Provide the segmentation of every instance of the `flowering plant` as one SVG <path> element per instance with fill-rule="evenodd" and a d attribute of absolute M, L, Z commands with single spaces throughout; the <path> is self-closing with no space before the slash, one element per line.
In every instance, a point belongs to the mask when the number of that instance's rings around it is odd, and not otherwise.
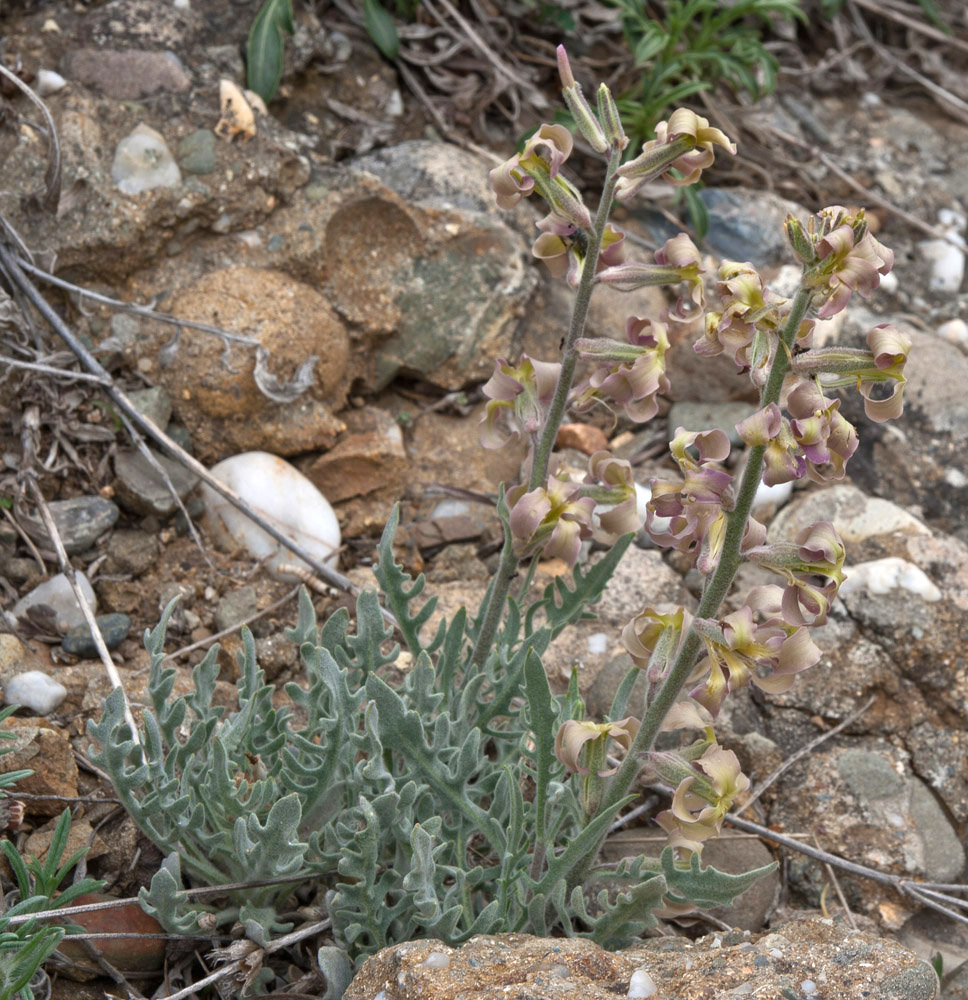
<path fill-rule="evenodd" d="M 682 478 L 653 481 L 645 526 L 654 543 L 690 554 L 706 582 L 696 615 L 645 608 L 622 633 L 625 646 L 650 683 L 641 716 L 606 723 L 565 721 L 555 743 L 556 756 L 581 782 L 586 813 L 614 810 L 644 763 L 674 789 L 672 808 L 658 817 L 680 854 L 700 853 L 702 841 L 718 832 L 727 808 L 748 785 L 733 755 L 715 744 L 713 722 L 728 694 L 752 682 L 766 691 L 784 691 L 821 656 L 808 630 L 823 623 L 843 577 L 844 545 L 830 522 L 815 523 L 795 541 L 766 545 L 766 530 L 750 514 L 760 480 L 770 485 L 808 477 L 819 482 L 842 478 L 859 438 L 830 391 L 854 383 L 864 396 L 867 417 L 880 422 L 901 414 L 904 365 L 911 342 L 892 326 L 878 326 L 868 334 L 868 350 L 810 347 L 815 322 L 843 311 L 855 291 L 866 298 L 893 266 L 893 254 L 873 237 L 864 212 L 831 205 L 805 224 L 790 216 L 785 230 L 803 269 L 798 292 L 789 300 L 770 291 L 749 262 L 723 262 L 716 285 L 718 307 L 708 311 L 694 351 L 707 357 L 727 352 L 759 390 L 759 409 L 736 427 L 750 453 L 741 479 L 723 467 L 731 447 L 723 431 L 678 428 L 669 448 Z M 498 576 L 491 589 L 478 640 L 479 657 L 490 647 L 510 581 L 522 556 L 557 555 L 575 564 L 582 539 L 591 534 L 594 495 L 581 483 L 565 481 L 549 456 L 566 407 L 580 411 L 598 402 L 621 407 L 631 421 L 646 421 L 657 413 L 657 396 L 670 388 L 665 362 L 670 327 L 706 307 L 700 253 L 685 234 L 671 239 L 647 261 L 626 260 L 622 234 L 607 221 L 612 200 L 629 200 L 658 177 L 677 185 L 693 184 L 713 161 L 716 148 L 735 154 L 735 146 L 724 133 L 693 112 L 681 108 L 658 126 L 637 157 L 619 165 L 627 141 L 607 87 L 599 87 L 597 116 L 583 96 L 561 47 L 558 58 L 565 99 L 584 138 L 606 161 L 606 177 L 594 221 L 573 186 L 560 177 L 573 144 L 559 136 L 553 172 L 568 200 L 540 182 L 539 165 L 519 156 L 491 172 L 491 181 L 502 205 L 502 178 L 517 170 L 519 190 L 546 192 L 552 217 L 569 217 L 567 240 L 584 248 L 581 262 L 566 271 L 576 290 L 574 313 L 540 434 L 532 431 L 528 481 L 507 490 L 509 535 Z M 671 284 L 687 291 L 676 305 L 655 318 L 628 317 L 624 341 L 582 336 L 590 295 L 598 283 L 622 289 Z M 743 559 L 781 575 L 786 585 L 757 586 L 738 610 L 718 620 L 719 608 Z M 702 754 L 655 752 L 656 736 L 673 723 L 706 730 Z M 600 767 L 609 736 L 626 750 L 621 766 Z M 609 458 L 609 481 L 635 491 L 630 470 Z M 600 837 L 568 876 L 589 871 L 601 842 Z M 579 358 L 595 366 L 585 381 L 574 381 Z M 594 480 L 605 462 L 602 453 L 592 458 L 586 482 Z M 547 237 L 535 242 L 534 255 L 549 261 Z M 890 395 L 873 397 L 874 385 L 891 384 Z"/>
<path fill-rule="evenodd" d="M 394 561 L 395 510 L 380 542 L 376 574 L 386 607 L 368 590 L 357 601 L 355 631 L 344 608 L 319 627 L 305 591 L 294 638 L 309 683 L 275 691 L 258 667 L 252 636 L 244 631 L 237 713 L 214 704 L 216 649 L 195 669 L 193 694 L 174 697 L 174 670 L 164 667 L 164 618 L 146 640 L 151 657 L 150 698 L 140 741 L 129 730 L 119 690 L 107 699 L 104 719 L 90 727 L 93 760 L 110 773 L 126 810 L 167 856 L 141 902 L 169 928 L 184 933 L 225 926 L 247 936 L 252 969 L 243 996 L 267 986 L 273 935 L 286 931 L 291 879 L 317 885 L 337 947 L 318 950 L 330 982 L 346 982 L 350 960 L 413 937 L 436 937 L 455 945 L 473 935 L 510 931 L 588 935 L 607 947 L 622 947 L 652 924 L 657 907 L 726 904 L 768 869 L 732 876 L 700 865 L 700 851 L 748 787 L 735 756 L 716 741 L 715 720 L 726 697 L 746 684 L 781 692 L 820 657 L 808 630 L 824 622 L 843 577 L 844 545 L 830 523 L 814 524 L 793 541 L 767 543 L 765 528 L 749 514 L 759 482 L 841 478 L 858 440 L 832 392 L 855 383 L 875 421 L 899 414 L 908 341 L 892 327 L 875 327 L 866 350 L 810 349 L 814 321 L 871 292 L 891 265 L 891 253 L 872 238 L 863 213 L 829 207 L 808 225 L 789 219 L 786 232 L 804 268 L 799 290 L 790 300 L 770 292 L 748 262 L 724 263 L 695 350 L 703 356 L 727 352 L 759 390 L 759 409 L 736 428 L 749 449 L 742 477 L 725 470 L 730 444 L 722 430 L 678 428 L 669 447 L 679 475 L 653 483 L 644 526 L 656 544 L 690 555 L 706 582 L 696 611 L 644 607 L 621 633 L 634 664 L 603 721 L 586 719 L 575 675 L 565 696 L 553 697 L 541 660 L 551 642 L 598 600 L 641 523 L 632 467 L 604 450 L 592 455 L 583 478 L 570 478 L 552 451 L 565 412 L 602 404 L 621 408 L 632 421 L 651 420 L 670 385 L 665 364 L 675 326 L 706 307 L 702 255 L 687 236 L 676 236 L 645 261 L 627 259 L 624 235 L 607 221 L 613 200 L 632 198 L 657 177 L 692 184 L 720 151 L 736 150 L 727 136 L 691 111 L 677 110 L 634 159 L 620 165 L 627 138 L 610 92 L 603 84 L 593 111 L 558 49 L 564 97 L 584 138 L 607 163 L 603 190 L 593 212 L 565 173 L 574 137 L 561 125 L 544 125 L 489 178 L 501 207 L 538 195 L 547 205 L 532 252 L 575 289 L 574 309 L 559 359 L 499 358 L 484 391 L 483 445 L 495 449 L 520 436 L 530 446 L 521 481 L 499 489 L 498 510 L 506 533 L 498 567 L 475 615 L 462 608 L 427 634 L 436 601 Z M 671 840 L 660 858 L 638 857 L 611 869 L 596 868 L 600 848 L 643 766 L 671 791 L 671 806 L 656 818 Z M 620 339 L 588 338 L 584 330 L 591 294 L 600 283 L 620 289 L 662 284 L 679 288 L 680 301 L 657 317 L 630 316 Z M 780 582 L 754 588 L 737 611 L 720 618 L 720 606 L 743 559 L 774 573 Z M 538 558 L 555 555 L 574 567 L 570 582 L 558 577 L 537 597 L 530 593 Z M 231 892 L 201 902 L 185 892 L 182 879 L 232 884 Z M 680 730 L 702 734 L 677 750 L 656 751 L 658 733 Z M 582 567 L 583 543 L 593 537 L 611 546 L 599 561 Z M 382 616 L 389 611 L 410 663 L 387 677 L 402 650 Z M 629 704 L 639 674 L 647 678 L 644 702 Z M 589 906 L 590 878 L 607 886 Z M 893 386 L 890 396 L 872 395 L 880 383 Z M 528 563 L 516 595 L 510 587 Z"/>

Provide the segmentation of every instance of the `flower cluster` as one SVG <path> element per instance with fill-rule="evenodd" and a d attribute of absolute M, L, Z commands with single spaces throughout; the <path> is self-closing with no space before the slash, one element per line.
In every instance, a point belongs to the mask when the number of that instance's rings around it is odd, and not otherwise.
<path fill-rule="evenodd" d="M 494 448 L 521 434 L 530 441 L 529 482 L 507 490 L 511 550 L 520 558 L 557 555 L 574 565 L 585 539 L 613 540 L 640 527 L 633 469 L 604 451 L 593 454 L 582 482 L 559 472 L 550 452 L 557 424 L 567 407 L 579 413 L 598 405 L 621 409 L 629 421 L 649 421 L 671 389 L 666 369 L 671 324 L 702 315 L 702 332 L 693 349 L 701 356 L 728 355 L 759 391 L 759 408 L 735 427 L 747 449 L 745 470 L 735 476 L 725 467 L 731 448 L 725 431 L 677 428 L 669 447 L 679 475 L 653 479 L 644 526 L 655 544 L 689 554 L 706 579 L 697 612 L 665 605 L 644 608 L 623 630 L 622 642 L 647 682 L 643 715 L 615 722 L 566 721 L 557 734 L 554 753 L 581 784 L 581 802 L 588 819 L 626 794 L 641 760 L 673 791 L 671 808 L 656 817 L 676 848 L 694 852 L 719 831 L 726 812 L 749 787 L 734 754 L 717 745 L 712 727 L 728 694 L 751 684 L 769 692 L 783 692 L 822 655 L 809 630 L 826 622 L 844 575 L 845 546 L 830 521 L 813 524 L 792 541 L 767 543 L 765 527 L 750 515 L 757 487 L 807 479 L 823 483 L 843 478 L 860 437 L 841 409 L 840 389 L 857 387 L 869 419 L 881 421 L 900 416 L 910 339 L 890 325 L 877 326 L 867 335 L 867 349 L 835 346 L 813 349 L 815 324 L 844 310 L 854 292 L 866 298 L 893 267 L 893 253 L 876 240 L 864 212 L 831 205 L 805 223 L 788 217 L 784 230 L 803 268 L 798 291 L 789 299 L 772 292 L 750 262 L 724 261 L 714 283 L 716 302 L 707 312 L 701 253 L 685 233 L 669 240 L 647 260 L 627 259 L 623 233 L 606 222 L 611 199 L 626 200 L 659 178 L 675 185 L 693 184 L 713 161 L 716 148 L 736 153 L 727 135 L 690 110 L 677 109 L 633 159 L 619 163 L 627 140 L 608 88 L 599 87 L 596 111 L 582 94 L 563 49 L 557 50 L 564 99 L 583 138 L 607 163 L 605 186 L 595 220 L 561 170 L 573 149 L 572 136 L 560 125 L 541 125 L 521 152 L 491 172 L 491 184 L 505 208 L 536 192 L 549 204 L 531 252 L 577 290 L 576 313 L 558 366 L 523 357 L 516 366 L 501 358 L 486 387 L 485 444 Z M 626 291 L 653 285 L 686 291 L 658 317 L 629 316 L 622 339 L 582 335 L 588 300 L 596 284 Z M 775 573 L 782 582 L 754 587 L 737 610 L 721 617 L 719 608 L 743 559 Z M 703 738 L 677 752 L 653 752 L 658 733 L 675 729 L 703 730 Z M 625 751 L 627 759 L 616 768 L 606 755 L 610 739 Z M 589 366 L 584 378 L 574 378 L 579 361 Z"/>

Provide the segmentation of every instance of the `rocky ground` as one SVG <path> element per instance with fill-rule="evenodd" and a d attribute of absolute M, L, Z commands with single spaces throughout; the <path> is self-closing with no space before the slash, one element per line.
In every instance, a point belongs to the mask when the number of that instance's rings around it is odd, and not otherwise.
<path fill-rule="evenodd" d="M 42 268 L 89 291 L 230 332 L 235 338 L 156 320 L 40 283 L 59 316 L 147 417 L 208 467 L 242 451 L 282 455 L 332 502 L 341 528 L 340 568 L 358 587 L 369 584 L 376 540 L 394 502 L 403 505 L 397 553 L 410 571 L 424 571 L 445 613 L 478 598 L 493 568 L 500 529 L 490 503 L 498 482 L 515 480 L 523 454 L 479 448 L 480 391 L 497 355 L 553 357 L 570 308 L 569 293 L 535 265 L 528 252 L 535 217 L 528 205 L 499 214 L 484 183 L 490 160 L 469 130 L 442 137 L 426 108 L 339 11 L 300 11 L 281 92 L 251 138 L 217 135 L 220 79 L 244 80 L 240 51 L 252 10 L 214 0 L 172 5 L 146 0 L 12 5 L 0 12 L 1 57 L 44 93 L 60 140 L 62 180 L 56 215 L 39 209 L 48 155 L 37 112 L 13 89 L 0 105 L 0 212 Z M 797 161 L 822 141 L 821 154 L 793 172 L 772 154 L 777 185 L 764 185 L 762 168 L 706 188 L 709 259 L 752 260 L 782 292 L 795 279 L 779 226 L 788 210 L 804 217 L 826 203 L 871 203 L 881 241 L 896 250 L 894 280 L 822 334 L 830 342 L 854 344 L 875 322 L 894 322 L 912 337 L 904 418 L 893 426 L 871 425 L 848 396 L 843 409 L 860 427 L 861 445 L 843 485 L 797 490 L 770 522 L 771 535 L 784 538 L 819 517 L 832 518 L 847 542 L 853 578 L 819 639 L 826 657 L 784 696 L 736 698 L 717 727 L 722 742 L 736 750 L 754 784 L 864 705 L 849 726 L 786 769 L 746 816 L 877 870 L 938 883 L 963 883 L 968 825 L 968 473 L 963 455 L 968 431 L 968 330 L 962 253 L 945 238 L 963 235 L 968 204 L 968 128 L 923 96 L 864 86 L 806 97 L 790 77 L 777 95 L 742 111 L 743 131 Z M 272 681 L 295 679 L 295 651 L 281 631 L 295 620 L 294 588 L 245 552 L 216 542 L 195 473 L 157 451 L 173 490 L 131 439 L 101 385 L 11 365 L 9 359 L 80 371 L 62 341 L 0 289 L 0 598 L 11 630 L 0 634 L 0 676 L 7 702 L 27 702 L 22 674 L 41 672 L 25 689 L 34 706 L 7 723 L 17 740 L 2 766 L 37 771 L 23 783 L 28 821 L 15 832 L 26 854 L 45 851 L 52 819 L 76 796 L 74 837 L 90 847 L 86 865 L 119 896 L 134 894 L 158 866 L 158 854 L 114 805 L 90 801 L 108 791 L 87 760 L 86 725 L 112 687 L 74 603 L 35 588 L 57 573 L 57 558 L 23 476 L 33 469 L 73 563 L 89 580 L 106 640 L 133 704 L 145 704 L 147 659 L 140 637 L 175 594 L 182 598 L 168 634 L 181 685 L 216 633 L 223 633 L 219 698 L 231 704 L 240 621 L 252 619 L 261 664 Z M 928 960 L 941 954 L 948 998 L 968 996 L 968 936 L 958 924 L 871 880 L 837 874 L 803 855 L 785 851 L 780 873 L 738 908 L 712 917 L 755 934 L 791 916 L 832 915 L 838 926 L 896 939 Z M 662 468 L 664 443 L 675 426 L 732 428 L 753 403 L 728 362 L 699 360 L 688 329 L 672 351 L 672 391 L 645 429 L 595 415 L 558 442 L 574 466 L 603 444 L 633 461 L 641 483 Z M 693 574 L 642 540 L 624 560 L 595 621 L 553 646 L 546 666 L 561 686 L 577 662 L 590 714 L 604 713 L 628 664 L 617 634 L 631 615 L 654 600 L 695 604 Z M 665 298 L 646 291 L 598 295 L 589 318 L 593 336 L 621 332 L 627 313 L 657 314 Z M 732 833 L 715 864 L 760 865 L 775 849 L 746 834 Z M 668 213 L 623 209 L 619 223 L 652 247 L 668 236 Z M 655 827 L 633 826 L 609 843 L 615 858 L 645 850 Z M 117 154 L 141 127 L 159 178 Z M 56 980 L 55 996 L 103 996 L 109 980 L 81 984 Z M 352 599 L 335 588 L 314 598 L 321 617 Z M 495 158 L 508 155 L 516 134 L 491 128 Z M 930 997 L 929 987 L 902 978 L 891 996 Z"/>

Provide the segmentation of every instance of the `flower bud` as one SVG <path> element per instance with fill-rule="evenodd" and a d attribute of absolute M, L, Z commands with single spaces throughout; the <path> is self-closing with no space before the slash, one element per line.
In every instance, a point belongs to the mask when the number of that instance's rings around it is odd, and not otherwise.
<path fill-rule="evenodd" d="M 629 140 L 625 133 L 615 101 L 608 87 L 602 82 L 597 93 L 597 98 L 599 117 L 603 125 L 606 139 L 613 148 L 623 150 L 627 147 Z"/>
<path fill-rule="evenodd" d="M 578 129 L 596 152 L 603 153 L 609 151 L 610 145 L 600 124 L 571 71 L 570 64 L 564 46 L 559 45 L 557 49 L 557 57 L 563 97 L 567 106 L 571 112 Z"/>
<path fill-rule="evenodd" d="M 817 253 L 812 241 L 798 218 L 791 214 L 786 217 L 784 225 L 786 233 L 794 252 L 799 260 L 806 266 L 812 266 L 817 260 Z"/>

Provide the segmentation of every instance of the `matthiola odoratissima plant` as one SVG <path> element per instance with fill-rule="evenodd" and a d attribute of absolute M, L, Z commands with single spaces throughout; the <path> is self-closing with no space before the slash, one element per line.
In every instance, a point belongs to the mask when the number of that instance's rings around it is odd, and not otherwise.
<path fill-rule="evenodd" d="M 530 445 L 520 481 L 500 486 L 498 508 L 506 536 L 497 569 L 476 613 L 459 612 L 427 635 L 435 599 L 418 602 L 426 581 L 407 576 L 393 558 L 395 512 L 379 546 L 378 581 L 412 665 L 394 686 L 383 676 L 401 653 L 371 591 L 358 600 L 355 633 L 344 610 L 319 627 L 307 595 L 294 632 L 310 685 L 287 685 L 290 706 L 280 702 L 258 668 L 251 636 L 245 635 L 237 714 L 214 706 L 215 653 L 196 668 L 194 694 L 173 698 L 174 671 L 163 666 L 164 621 L 149 637 L 151 706 L 140 745 L 131 739 L 118 691 L 91 732 L 100 744 L 92 758 L 112 775 L 125 808 L 168 856 L 142 901 L 170 927 L 182 932 L 236 925 L 256 949 L 286 930 L 286 887 L 235 888 L 222 899 L 191 900 L 181 884 L 301 875 L 318 884 L 338 949 L 321 949 L 319 960 L 339 981 L 347 961 L 397 941 L 428 935 L 456 944 L 474 934 L 513 931 L 588 935 L 608 947 L 625 945 L 651 923 L 656 907 L 726 903 L 763 872 L 733 877 L 699 865 L 700 849 L 748 786 L 734 754 L 716 743 L 715 719 L 729 693 L 747 685 L 783 692 L 821 656 L 809 629 L 824 622 L 843 576 L 844 545 L 830 523 L 817 523 L 792 540 L 771 544 L 750 511 L 758 484 L 841 478 L 858 441 L 835 392 L 854 384 L 874 421 L 899 415 L 908 341 L 890 326 L 871 330 L 867 349 L 810 348 L 814 323 L 844 308 L 854 292 L 867 296 L 890 269 L 893 256 L 872 237 L 863 212 L 830 206 L 806 224 L 789 218 L 786 231 L 804 272 L 792 299 L 773 294 L 748 262 L 724 262 L 707 311 L 701 253 L 686 235 L 675 236 L 646 260 L 632 259 L 622 233 L 607 220 L 614 199 L 635 199 L 652 180 L 693 184 L 717 154 L 736 152 L 728 136 L 688 109 L 676 110 L 635 157 L 621 164 L 627 140 L 611 94 L 602 84 L 593 110 L 558 49 L 564 98 L 584 138 L 607 164 L 603 189 L 593 208 L 565 175 L 574 137 L 563 125 L 543 125 L 489 179 L 502 209 L 536 197 L 547 205 L 532 252 L 575 290 L 574 310 L 558 359 L 498 358 L 485 390 L 482 444 L 495 449 L 518 437 Z M 706 582 L 697 610 L 643 608 L 623 629 L 622 640 L 634 662 L 605 720 L 586 719 L 575 678 L 566 696 L 553 697 L 540 659 L 551 641 L 598 599 L 641 521 L 631 467 L 604 450 L 591 456 L 585 476 L 571 477 L 552 453 L 564 413 L 602 405 L 621 409 L 633 422 L 650 420 L 670 385 L 665 362 L 675 326 L 704 314 L 696 353 L 730 356 L 759 391 L 759 409 L 736 428 L 749 450 L 740 478 L 725 469 L 730 443 L 722 430 L 678 428 L 669 447 L 677 473 L 654 483 L 644 525 L 656 544 L 690 554 Z M 671 838 L 661 858 L 640 857 L 611 870 L 596 867 L 601 846 L 643 766 L 671 791 L 671 806 L 656 818 Z M 589 300 L 600 283 L 620 290 L 663 284 L 681 293 L 662 316 L 631 316 L 614 337 L 584 337 Z M 778 582 L 751 590 L 738 610 L 719 618 L 722 603 L 743 559 L 774 572 Z M 536 559 L 554 555 L 574 566 L 573 578 L 530 593 Z M 658 733 L 679 730 L 702 734 L 676 751 L 655 751 Z M 594 537 L 612 547 L 596 564 L 581 567 L 582 541 Z M 591 878 L 613 884 L 590 907 L 586 888 Z M 644 703 L 629 701 L 639 674 L 647 678 Z M 245 988 L 260 989 L 272 976 L 266 967 Z"/>

